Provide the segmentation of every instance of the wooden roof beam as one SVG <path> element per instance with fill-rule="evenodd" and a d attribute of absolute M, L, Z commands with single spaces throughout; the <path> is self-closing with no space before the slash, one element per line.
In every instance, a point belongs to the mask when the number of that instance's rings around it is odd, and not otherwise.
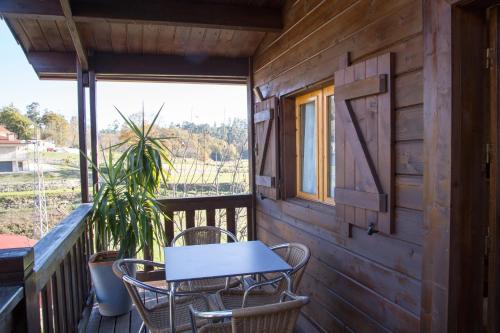
<path fill-rule="evenodd" d="M 282 30 L 282 16 L 280 8 L 261 7 L 248 5 L 213 3 L 171 0 L 117 0 L 99 1 L 95 0 L 83 1 L 72 1 L 69 7 L 69 0 L 1 0 L 0 5 L 0 13 L 6 16 L 19 17 L 32 17 L 42 19 L 63 19 L 68 16 L 75 22 L 98 21 L 102 20 L 129 23 L 163 24 L 175 26 L 204 27 L 252 31 L 278 32 Z M 58 1 L 63 7 L 58 6 Z"/>
<path fill-rule="evenodd" d="M 60 0 L 2 0 L 0 3 L 0 13 L 6 16 L 48 19 L 64 19 L 64 14 L 61 7 Z"/>
<path fill-rule="evenodd" d="M 183 81 L 210 81 L 225 80 L 229 82 L 244 81 L 248 75 L 248 58 L 209 57 L 177 55 L 138 55 L 122 54 L 96 53 L 88 58 L 98 77 L 114 80 L 127 79 L 149 80 L 153 81 L 171 78 L 180 78 L 184 77 Z M 71 52 L 30 52 L 27 56 L 32 66 L 41 78 L 74 78 L 76 70 L 75 61 L 75 54 Z"/>
<path fill-rule="evenodd" d="M 88 61 L 86 51 L 81 40 L 76 24 L 73 18 L 72 11 L 69 0 L 60 0 L 60 3 L 66 22 L 75 49 L 76 55 L 78 59 L 80 65 L 83 70 L 88 70 Z"/>
<path fill-rule="evenodd" d="M 138 22 L 187 26 L 193 26 L 256 31 L 280 31 L 282 27 L 281 10 L 277 8 L 259 7 L 254 6 L 214 3 L 205 3 L 189 1 L 155 0 L 145 0 L 141 1 L 131 0 L 111 0 L 107 1 L 72 1 L 72 6 L 76 20 L 91 20 L 102 19 L 128 22 L 133 21 Z"/>

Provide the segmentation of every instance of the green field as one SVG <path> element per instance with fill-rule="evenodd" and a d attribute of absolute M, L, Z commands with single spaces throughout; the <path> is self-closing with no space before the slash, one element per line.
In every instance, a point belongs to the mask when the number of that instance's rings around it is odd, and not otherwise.
<path fill-rule="evenodd" d="M 174 168 L 166 186 L 162 186 L 161 197 L 176 197 L 210 195 L 224 195 L 248 192 L 248 160 L 217 162 L 210 159 L 204 161 L 187 158 L 175 157 L 173 161 Z M 78 154 L 54 152 L 43 153 L 43 165 L 50 170 L 44 172 L 49 223 L 52 226 L 56 224 L 80 202 L 80 174 L 78 165 L 79 161 Z M 34 184 L 36 180 L 33 172 L 24 172 L 22 173 L 10 173 L 0 174 L 0 233 L 12 232 L 32 236 L 32 224 L 36 216 L 34 208 L 35 198 Z M 89 185 L 91 182 L 91 172 L 89 168 Z"/>

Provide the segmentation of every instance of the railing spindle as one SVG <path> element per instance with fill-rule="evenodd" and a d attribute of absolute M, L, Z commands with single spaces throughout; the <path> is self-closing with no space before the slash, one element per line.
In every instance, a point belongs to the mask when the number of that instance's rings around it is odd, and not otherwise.
<path fill-rule="evenodd" d="M 165 225 L 166 239 L 166 246 L 170 246 L 170 244 L 172 241 L 174 237 L 174 215 L 172 211 L 168 210 L 164 212 L 165 216 L 165 220 L 164 221 Z"/>
<path fill-rule="evenodd" d="M 187 210 L 186 213 L 186 227 L 187 229 L 192 228 L 195 226 L 195 210 Z"/>
<path fill-rule="evenodd" d="M 256 238 L 253 221 L 253 210 L 251 205 L 250 205 L 246 207 L 247 219 L 247 239 L 248 241 L 255 240 Z"/>
<path fill-rule="evenodd" d="M 76 283 L 77 299 L 77 303 L 78 317 L 79 319 L 82 309 L 83 311 L 84 300 L 83 289 L 83 285 L 81 277 L 81 264 L 82 266 L 80 254 L 79 239 L 78 239 L 74 246 L 72 251 L 74 260 L 73 261 L 73 265 Z"/>
<path fill-rule="evenodd" d="M 51 332 L 53 331 L 49 329 L 49 323 L 51 319 L 49 312 L 50 305 L 49 300 L 49 292 L 48 288 L 50 284 L 48 284 L 42 289 L 41 294 L 41 298 L 42 318 L 43 332 Z"/>
<path fill-rule="evenodd" d="M 206 213 L 207 226 L 215 226 L 215 209 L 208 209 L 207 208 Z"/>
<path fill-rule="evenodd" d="M 71 260 L 69 252 L 63 262 L 64 266 L 64 270 L 63 270 L 65 282 L 65 305 L 67 309 L 67 326 L 71 331 L 74 327 L 74 320 L 73 299 L 74 299 L 72 291 L 73 287 L 72 286 L 71 264 L 70 262 Z"/>
<path fill-rule="evenodd" d="M 52 275 L 51 280 L 51 288 L 52 294 L 51 296 L 52 300 L 53 312 L 54 330 L 54 331 L 63 332 L 61 326 L 59 314 L 60 312 L 58 297 L 58 287 L 57 276 L 57 272 L 56 272 Z"/>
<path fill-rule="evenodd" d="M 226 208 L 226 222 L 227 230 L 236 235 L 236 225 L 235 212 L 235 208 L 233 207 L 228 207 L 230 208 Z M 228 239 L 228 242 L 230 242 L 233 240 Z"/>

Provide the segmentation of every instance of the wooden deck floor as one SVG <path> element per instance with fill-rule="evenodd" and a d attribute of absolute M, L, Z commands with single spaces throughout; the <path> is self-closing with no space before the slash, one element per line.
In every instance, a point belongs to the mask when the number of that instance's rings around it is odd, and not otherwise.
<path fill-rule="evenodd" d="M 128 313 L 121 316 L 112 317 L 102 316 L 100 315 L 97 303 L 94 303 L 85 332 L 88 333 L 132 333 L 138 333 L 142 323 L 142 321 L 134 305 L 132 310 Z M 162 295 L 157 295 L 156 293 L 146 292 L 145 297 L 145 301 L 148 307 L 160 302 L 163 302 L 167 300 L 166 296 Z M 152 282 L 151 284 L 155 284 L 161 287 L 162 283 L 156 283 Z M 143 298 L 145 296 L 141 293 Z"/>
<path fill-rule="evenodd" d="M 119 333 L 123 332 L 138 333 L 141 325 L 142 321 L 139 315 L 134 306 L 133 310 L 126 314 L 121 316 L 114 317 L 110 317 L 100 316 L 97 304 L 94 304 L 89 320 L 87 327 L 85 332 L 92 333 Z"/>

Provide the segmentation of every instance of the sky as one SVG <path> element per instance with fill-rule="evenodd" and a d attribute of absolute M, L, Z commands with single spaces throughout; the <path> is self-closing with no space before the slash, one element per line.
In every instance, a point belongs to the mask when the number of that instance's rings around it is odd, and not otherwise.
<path fill-rule="evenodd" d="M 185 84 L 163 83 L 112 82 L 97 81 L 97 101 L 98 129 L 105 129 L 115 121 L 120 119 L 118 114 L 115 110 L 115 106 L 126 115 L 142 111 L 143 104 L 146 116 L 151 118 L 164 103 L 159 124 L 166 125 L 188 121 L 199 123 L 222 123 L 234 118 L 247 119 L 246 89 L 245 85 Z M 63 114 L 68 120 L 73 116 L 77 116 L 76 81 L 48 80 L 40 80 L 26 58 L 21 48 L 17 43 L 4 21 L 0 19 L 0 107 L 12 104 L 24 112 L 26 106 L 32 102 L 38 102 L 42 110 L 47 109 Z"/>

